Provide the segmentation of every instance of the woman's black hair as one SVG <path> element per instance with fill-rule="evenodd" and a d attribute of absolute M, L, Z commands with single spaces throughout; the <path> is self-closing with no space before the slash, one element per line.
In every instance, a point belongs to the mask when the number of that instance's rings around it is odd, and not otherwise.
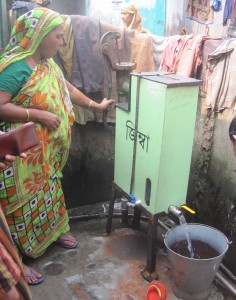
<path fill-rule="evenodd" d="M 230 140 L 235 142 L 235 140 L 233 136 L 234 135 L 236 135 L 236 115 L 232 120 L 229 127 L 229 136 Z"/>
<path fill-rule="evenodd" d="M 232 143 L 233 147 L 234 156 L 236 157 L 236 138 L 235 140 L 236 132 L 236 115 L 232 120 L 229 127 L 229 137 Z"/>

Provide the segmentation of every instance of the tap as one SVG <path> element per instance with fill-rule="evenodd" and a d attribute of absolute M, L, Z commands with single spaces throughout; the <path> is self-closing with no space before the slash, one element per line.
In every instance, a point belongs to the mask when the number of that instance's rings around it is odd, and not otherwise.
<path fill-rule="evenodd" d="M 187 223 L 185 217 L 182 211 L 179 207 L 174 205 L 170 205 L 168 209 L 168 212 L 171 213 L 176 216 L 179 220 L 180 225 L 188 224 Z M 195 211 L 190 208 L 189 207 L 185 205 L 181 205 L 181 208 L 185 209 L 187 211 L 192 214 L 195 214 Z"/>
<path fill-rule="evenodd" d="M 133 208 L 139 206 L 141 204 L 141 200 L 138 200 L 134 203 L 128 202 L 127 204 L 128 206 Z"/>
<path fill-rule="evenodd" d="M 180 208 L 174 205 L 170 205 L 168 209 L 168 212 L 173 214 L 174 215 L 178 218 L 180 219 L 183 215 L 183 213 L 180 209 Z"/>
<path fill-rule="evenodd" d="M 138 201 L 134 200 L 133 202 L 129 202 L 129 200 L 127 198 L 123 197 L 121 199 L 121 209 L 123 210 L 127 210 L 129 206 L 130 207 L 134 208 L 140 205 L 141 204 L 141 200 L 136 200 Z"/>

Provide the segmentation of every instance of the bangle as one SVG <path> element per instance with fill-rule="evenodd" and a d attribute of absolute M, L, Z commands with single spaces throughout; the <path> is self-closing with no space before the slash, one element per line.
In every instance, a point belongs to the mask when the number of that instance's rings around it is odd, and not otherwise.
<path fill-rule="evenodd" d="M 90 100 L 88 107 L 89 111 L 90 110 L 91 102 L 92 104 L 93 100 Z"/>
<path fill-rule="evenodd" d="M 29 111 L 30 110 L 26 109 L 27 117 L 26 122 L 30 121 L 30 118 Z"/>

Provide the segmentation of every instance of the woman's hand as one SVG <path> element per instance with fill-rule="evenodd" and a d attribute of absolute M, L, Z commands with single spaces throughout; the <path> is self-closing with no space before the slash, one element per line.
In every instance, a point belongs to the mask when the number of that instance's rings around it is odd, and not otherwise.
<path fill-rule="evenodd" d="M 72 103 L 77 105 L 88 109 L 92 111 L 100 112 L 111 109 L 115 101 L 115 100 L 112 99 L 108 100 L 105 97 L 100 104 L 92 100 L 85 95 L 71 84 L 67 81 L 66 80 L 66 84 L 69 91 L 70 96 Z"/>
<path fill-rule="evenodd" d="M 3 160 L 1 161 L 0 162 L 0 171 L 3 171 L 6 167 L 11 165 L 15 160 L 15 156 L 14 156 L 7 154 Z M 0 134 L 4 134 L 4 132 L 0 131 Z"/>
<path fill-rule="evenodd" d="M 40 110 L 36 110 L 37 118 L 36 116 L 32 119 L 39 122 L 44 126 L 50 131 L 54 131 L 58 129 L 60 125 L 61 121 L 60 121 L 59 117 L 52 113 L 47 111 Z"/>
<path fill-rule="evenodd" d="M 53 113 L 36 108 L 30 107 L 24 108 L 10 103 L 12 96 L 11 94 L 6 92 L 0 91 L 0 119 L 5 121 L 14 123 L 17 122 L 24 122 L 29 121 L 38 122 L 45 126 L 49 131 L 53 131 L 58 129 L 60 125 L 60 119 L 54 114 Z"/>
<path fill-rule="evenodd" d="M 99 105 L 100 110 L 103 111 L 108 110 L 108 111 L 112 108 L 114 103 L 115 103 L 115 99 L 114 101 L 113 99 L 107 100 L 105 97 Z"/>
<path fill-rule="evenodd" d="M 11 164 L 15 161 L 15 157 L 11 155 L 7 154 L 2 162 L 1 160 L 0 163 L 0 171 L 2 171 L 8 166 L 13 165 Z"/>
<path fill-rule="evenodd" d="M 12 164 L 15 160 L 15 156 L 8 154 L 7 154 L 3 160 L 4 161 L 0 161 L 0 171 L 3 171 L 7 166 L 11 166 Z M 21 158 L 25 158 L 28 156 L 24 153 L 21 153 L 20 156 Z M 1 130 L 0 133 L 0 134 L 4 134 Z"/>
<path fill-rule="evenodd" d="M 4 170 L 7 166 L 11 166 L 15 160 L 16 158 L 16 157 L 9 154 L 7 154 L 3 160 L 4 161 L 0 161 L 0 172 Z M 24 153 L 21 153 L 19 156 L 22 158 L 26 158 L 28 156 Z"/>

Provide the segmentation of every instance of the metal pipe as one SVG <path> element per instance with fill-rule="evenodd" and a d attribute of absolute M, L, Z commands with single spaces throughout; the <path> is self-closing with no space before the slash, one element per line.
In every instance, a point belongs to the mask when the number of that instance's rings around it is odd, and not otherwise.
<path fill-rule="evenodd" d="M 169 227 L 168 226 L 163 223 L 165 222 L 163 222 L 158 219 L 158 223 L 161 227 L 167 231 L 171 228 Z"/>
<path fill-rule="evenodd" d="M 118 40 L 118 36 L 115 37 L 116 45 L 117 55 L 119 66 L 121 62 L 120 59 L 119 53 Z"/>
<path fill-rule="evenodd" d="M 224 285 L 224 287 L 226 287 L 235 297 L 236 295 L 236 287 L 224 277 L 218 272 L 216 274 L 216 279 L 220 281 L 220 283 Z"/>
<path fill-rule="evenodd" d="M 108 215 L 108 213 L 102 213 L 100 214 L 83 215 L 79 216 L 69 216 L 69 221 L 75 221 L 80 220 L 82 221 L 92 219 L 102 219 L 107 217 Z M 121 213 L 113 213 L 113 217 L 119 218 L 123 216 L 122 215 Z M 148 222 L 148 217 L 142 216 L 141 215 L 141 220 Z M 128 218 L 133 218 L 133 214 L 128 214 Z"/>
<path fill-rule="evenodd" d="M 236 287 L 226 278 L 221 275 L 218 270 L 215 279 L 216 279 L 235 296 L 236 296 Z M 108 216 L 108 214 L 106 213 L 102 213 L 100 214 L 85 215 L 77 216 L 70 216 L 69 219 L 71 221 L 84 220 L 95 219 L 99 218 L 102 219 Z M 234 275 L 222 264 L 220 264 L 220 269 L 224 272 L 226 276 L 231 277 L 233 282 L 236 279 Z M 168 226 L 158 219 L 158 224 L 167 231 L 173 227 L 173 226 L 168 227 Z M 122 217 L 122 213 L 115 213 L 114 212 L 113 217 Z M 146 221 L 150 220 L 148 219 L 150 218 L 143 216 L 141 216 L 141 220 Z M 128 214 L 128 218 L 133 218 L 133 214 Z"/>
<path fill-rule="evenodd" d="M 141 200 L 137 200 L 135 203 L 127 202 L 127 206 L 130 207 L 134 208 L 140 205 L 141 204 Z"/>
<path fill-rule="evenodd" d="M 220 274 L 219 271 L 216 273 L 216 277 L 220 282 L 223 285 L 231 292 L 235 295 L 236 295 L 236 287 L 232 284 L 235 283 L 236 283 L 236 278 L 221 262 L 220 267 L 220 268 L 225 275 L 229 277 L 229 279 L 233 281 L 233 283 L 232 283 Z M 181 215 L 182 217 L 182 211 L 177 207 L 173 205 L 171 205 L 168 210 L 170 212 L 179 218 Z M 170 228 L 167 227 L 164 223 L 159 220 L 158 221 L 158 222 L 162 227 L 168 231 Z"/>
<path fill-rule="evenodd" d="M 178 207 L 174 205 L 170 205 L 168 209 L 168 212 L 173 214 L 174 215 L 178 218 L 180 218 L 183 214 L 182 212 Z"/>
<path fill-rule="evenodd" d="M 107 98 L 108 100 L 111 99 L 112 93 L 112 73 L 110 65 L 110 61 L 107 55 L 103 54 L 103 58 L 104 58 L 104 68 L 107 75 L 108 89 L 108 93 Z M 103 53 L 103 46 L 105 49 L 108 44 L 107 43 L 107 39 L 112 38 L 114 38 L 114 33 L 109 31 L 102 35 L 101 39 L 100 40 L 100 46 L 102 53 Z M 107 124 L 107 111 L 104 111 L 102 116 L 103 122 L 104 127 L 110 131 L 114 134 L 114 127 Z"/>
<path fill-rule="evenodd" d="M 220 264 L 220 268 L 222 272 L 226 275 L 235 283 L 236 283 L 236 276 L 234 276 L 232 272 L 224 265 L 222 264 Z"/>
<path fill-rule="evenodd" d="M 0 48 L 5 48 L 7 44 L 9 36 L 8 27 L 7 12 L 8 14 L 7 7 L 6 3 L 7 4 L 6 0 L 0 0 L 0 35 Z"/>

